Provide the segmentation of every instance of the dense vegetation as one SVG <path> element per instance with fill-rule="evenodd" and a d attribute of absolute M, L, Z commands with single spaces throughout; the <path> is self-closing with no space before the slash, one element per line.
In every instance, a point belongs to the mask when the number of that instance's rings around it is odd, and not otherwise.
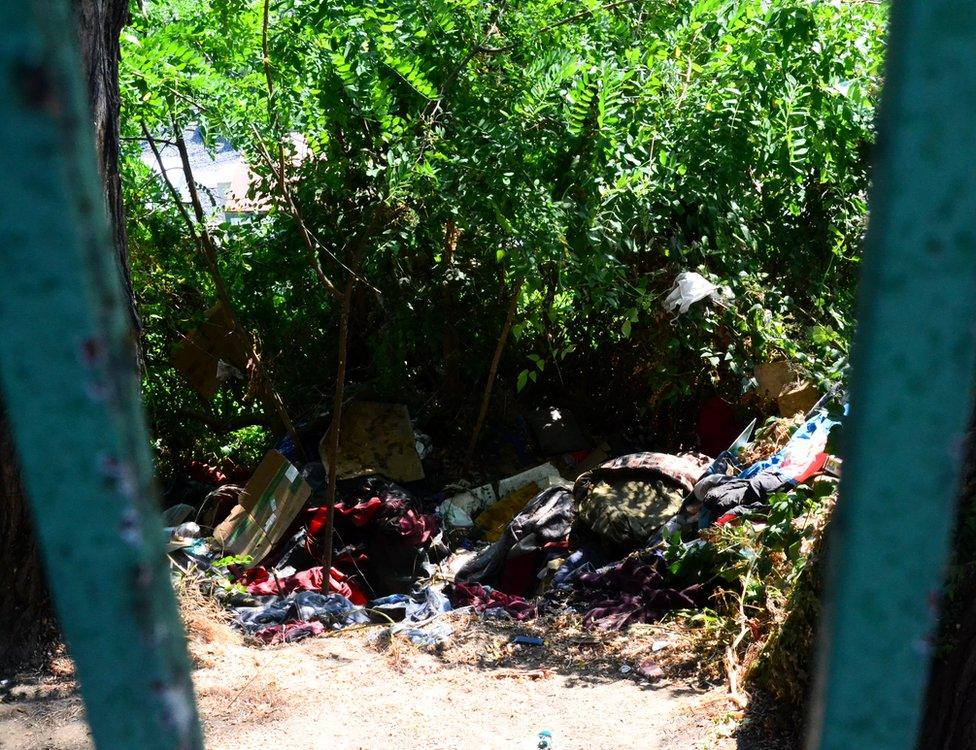
<path fill-rule="evenodd" d="M 848 0 L 639 0 L 567 3 L 550 0 L 275 0 L 146 0 L 123 39 L 124 178 L 134 281 L 143 319 L 144 389 L 163 461 L 261 444 L 263 428 L 231 429 L 252 421 L 254 387 L 232 379 L 209 404 L 201 401 L 171 366 L 171 349 L 219 296 L 193 212 L 182 216 L 164 186 L 138 157 L 146 132 L 163 141 L 197 124 L 213 147 L 223 138 L 247 155 L 263 210 L 236 224 L 210 221 L 207 230 L 227 292 L 294 420 L 327 411 L 335 372 L 338 319 L 350 268 L 362 279 L 352 294 L 349 378 L 363 392 L 409 402 L 420 418 L 467 434 L 510 303 L 515 298 L 514 326 L 498 378 L 529 403 L 556 391 L 572 394 L 607 419 L 640 418 L 676 441 L 683 436 L 675 420 L 708 391 L 739 400 L 755 363 L 786 356 L 820 379 L 836 379 L 847 356 L 883 45 L 886 4 Z M 661 305 L 679 270 L 697 270 L 735 294 L 728 307 L 704 304 L 675 319 Z"/>

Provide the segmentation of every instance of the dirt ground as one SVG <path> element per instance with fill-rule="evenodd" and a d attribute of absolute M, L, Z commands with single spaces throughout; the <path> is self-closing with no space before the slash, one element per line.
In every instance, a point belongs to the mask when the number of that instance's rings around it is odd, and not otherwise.
<path fill-rule="evenodd" d="M 722 687 L 704 687 L 658 674 L 647 678 L 638 671 L 662 633 L 645 633 L 643 638 L 618 637 L 609 648 L 575 636 L 568 626 L 561 640 L 539 646 L 512 645 L 512 631 L 471 620 L 453 622 L 457 636 L 446 646 L 427 653 L 378 626 L 273 647 L 257 648 L 242 643 L 236 633 L 219 626 L 190 624 L 190 647 L 195 663 L 194 678 L 209 749 L 222 750 L 331 748 L 337 750 L 388 748 L 535 748 L 539 731 L 550 730 L 555 749 L 726 750 L 739 747 L 730 735 L 737 716 Z M 53 674 L 23 678 L 0 686 L 0 749 L 87 750 L 91 745 L 67 657 L 56 661 Z"/>

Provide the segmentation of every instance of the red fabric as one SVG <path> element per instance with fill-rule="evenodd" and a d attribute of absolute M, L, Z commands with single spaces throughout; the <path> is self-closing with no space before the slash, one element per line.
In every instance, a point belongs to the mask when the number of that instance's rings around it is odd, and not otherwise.
<path fill-rule="evenodd" d="M 829 457 L 827 453 L 821 452 L 815 456 L 811 462 L 795 479 L 798 484 L 802 484 L 812 477 L 821 472 Z"/>
<path fill-rule="evenodd" d="M 557 550 L 568 551 L 570 548 L 569 538 L 545 543 L 542 548 L 544 550 L 548 553 L 553 550 Z"/>
<path fill-rule="evenodd" d="M 190 478 L 196 481 L 207 484 L 220 485 L 228 481 L 228 477 L 217 468 L 195 460 L 190 463 L 188 474 Z"/>
<path fill-rule="evenodd" d="M 318 566 L 281 578 L 274 578 L 265 567 L 257 566 L 244 572 L 237 582 L 245 586 L 251 595 L 286 595 L 296 591 L 322 591 L 324 582 L 324 567 Z M 345 597 L 358 606 L 366 605 L 367 599 L 364 593 L 345 574 L 333 567 L 330 574 L 329 590 Z"/>
<path fill-rule="evenodd" d="M 504 609 L 516 620 L 522 621 L 536 616 L 537 610 L 535 606 L 521 597 L 508 595 L 500 591 L 490 589 L 480 584 L 468 583 L 454 583 L 448 586 L 445 591 L 455 608 L 470 605 L 474 607 L 476 611 L 481 612 L 488 608 L 499 607 Z"/>
<path fill-rule="evenodd" d="M 721 526 L 734 521 L 739 517 L 735 514 L 729 513 L 724 515 L 717 519 L 716 525 Z"/>
<path fill-rule="evenodd" d="M 353 568 L 364 565 L 368 562 L 368 557 L 366 553 L 359 548 L 347 548 L 335 555 L 333 561 L 336 566 L 349 566 Z"/>
<path fill-rule="evenodd" d="M 424 545 L 437 530 L 437 521 L 433 516 L 425 515 L 418 515 L 414 510 L 407 510 L 401 517 L 398 523 L 401 536 L 406 543 L 418 547 Z"/>
<path fill-rule="evenodd" d="M 307 510 L 308 515 L 307 528 L 307 538 L 310 539 L 316 538 L 325 528 L 328 520 L 328 508 L 324 507 L 312 507 Z"/>
<path fill-rule="evenodd" d="M 364 526 L 375 518 L 384 505 L 383 501 L 378 497 L 373 497 L 367 501 L 359 503 L 353 506 L 345 506 L 341 504 L 336 504 L 336 512 L 340 515 L 350 518 L 353 524 L 357 526 Z"/>
<path fill-rule="evenodd" d="M 703 403 L 699 411 L 697 421 L 697 432 L 701 450 L 710 456 L 717 456 L 728 448 L 737 437 L 741 428 L 738 426 L 732 406 L 718 396 L 712 396 Z"/>

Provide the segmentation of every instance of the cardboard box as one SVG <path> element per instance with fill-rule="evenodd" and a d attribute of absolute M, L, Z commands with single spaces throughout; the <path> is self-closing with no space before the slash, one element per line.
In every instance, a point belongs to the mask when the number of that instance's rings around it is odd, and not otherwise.
<path fill-rule="evenodd" d="M 822 394 L 810 382 L 804 381 L 794 387 L 789 388 L 779 395 L 777 402 L 780 415 L 784 417 L 791 417 L 798 413 L 807 414 L 817 403 L 820 399 Z"/>
<path fill-rule="evenodd" d="M 311 487 L 301 476 L 297 468 L 277 451 L 271 450 L 266 455 L 245 487 L 238 504 L 223 523 L 214 530 L 214 537 L 228 553 L 251 556 L 255 565 L 260 563 L 287 530 L 311 494 Z"/>
<path fill-rule="evenodd" d="M 195 329 L 186 335 L 181 342 L 174 347 L 172 353 L 172 362 L 175 368 L 186 377 L 192 387 L 204 398 L 209 400 L 214 397 L 222 380 L 232 368 L 242 373 L 246 372 L 249 353 L 247 348 L 245 335 L 233 325 L 232 318 L 219 303 L 209 310 L 204 321 Z"/>
<path fill-rule="evenodd" d="M 791 365 L 783 360 L 757 365 L 753 371 L 756 379 L 759 391 L 763 397 L 774 400 L 778 398 L 790 384 L 795 381 L 796 375 Z"/>
<path fill-rule="evenodd" d="M 377 474 L 396 482 L 410 482 L 425 478 L 407 408 L 403 405 L 386 404 L 371 402 L 352 402 L 343 409 L 339 442 L 338 479 L 347 479 Z M 319 450 L 323 464 L 328 470 L 329 430 L 322 439 Z"/>

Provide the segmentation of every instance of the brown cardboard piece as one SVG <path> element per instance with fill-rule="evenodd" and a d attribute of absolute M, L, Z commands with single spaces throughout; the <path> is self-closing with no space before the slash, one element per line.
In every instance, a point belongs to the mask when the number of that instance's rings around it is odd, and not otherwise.
<path fill-rule="evenodd" d="M 799 412 L 806 413 L 817 403 L 821 395 L 811 383 L 801 377 L 789 362 L 781 360 L 756 366 L 754 371 L 760 393 L 766 398 L 776 401 L 779 413 L 784 417 L 791 417 Z"/>
<path fill-rule="evenodd" d="M 340 436 L 340 447 L 338 459 L 338 479 L 346 479 L 378 474 L 396 482 L 409 482 L 424 479 L 424 473 L 406 406 L 371 402 L 352 402 L 343 409 Z M 329 430 L 322 439 L 319 449 L 323 464 L 328 469 Z"/>
<path fill-rule="evenodd" d="M 173 347 L 172 362 L 175 368 L 187 378 L 193 388 L 203 397 L 209 400 L 213 398 L 220 383 L 220 363 L 225 362 L 243 372 L 247 369 L 248 354 L 244 338 L 234 325 L 231 317 L 222 305 L 218 304 L 209 310 L 203 322 L 195 329 L 186 335 L 180 343 Z"/>
<path fill-rule="evenodd" d="M 789 387 L 779 395 L 777 402 L 780 415 L 784 417 L 791 417 L 798 413 L 807 414 L 817 403 L 821 399 L 821 394 L 810 382 L 803 381 L 794 387 Z"/>
<path fill-rule="evenodd" d="M 311 487 L 301 476 L 297 468 L 278 452 L 271 449 L 265 456 L 243 491 L 238 504 L 229 515 L 214 531 L 214 537 L 227 552 L 238 555 L 250 555 L 256 565 L 266 556 L 288 528 L 311 494 Z"/>
<path fill-rule="evenodd" d="M 796 375 L 789 362 L 781 360 L 755 366 L 754 372 L 760 392 L 764 397 L 775 400 L 792 383 L 796 380 Z"/>

